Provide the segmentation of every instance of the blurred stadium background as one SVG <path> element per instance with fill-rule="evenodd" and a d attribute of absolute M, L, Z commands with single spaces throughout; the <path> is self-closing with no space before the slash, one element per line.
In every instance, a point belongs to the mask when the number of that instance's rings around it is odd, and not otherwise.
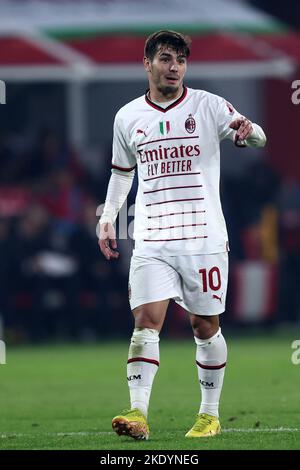
<path fill-rule="evenodd" d="M 300 78 L 300 5 L 296 0 L 283 2 L 223 0 L 198 1 L 114 0 L 3 0 L 0 4 L 0 79 L 6 82 L 6 105 L 0 105 L 0 336 L 9 344 L 57 341 L 97 341 L 104 338 L 129 337 L 132 323 L 127 296 L 127 279 L 132 240 L 119 240 L 121 256 L 117 263 L 109 263 L 101 256 L 96 239 L 97 206 L 104 202 L 110 169 L 113 116 L 121 106 L 145 91 L 147 84 L 141 61 L 145 37 L 155 30 L 168 28 L 191 34 L 192 52 L 186 80 L 188 86 L 202 88 L 225 97 L 242 113 L 263 126 L 269 142 L 263 150 L 237 150 L 229 143 L 222 144 L 222 200 L 230 237 L 231 278 L 226 312 L 222 318 L 223 326 L 249 331 L 249 327 L 282 327 L 287 324 L 293 328 L 300 323 L 300 167 L 297 143 L 300 107 L 292 103 L 292 82 Z M 164 331 L 170 338 L 191 335 L 186 316 L 177 306 L 171 305 Z"/>

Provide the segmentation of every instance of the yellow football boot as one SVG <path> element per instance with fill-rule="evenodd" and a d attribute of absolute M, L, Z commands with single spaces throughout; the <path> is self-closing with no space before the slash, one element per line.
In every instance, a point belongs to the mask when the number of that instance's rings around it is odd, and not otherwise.
<path fill-rule="evenodd" d="M 197 415 L 196 421 L 194 425 L 188 432 L 185 436 L 189 438 L 210 437 L 215 436 L 221 432 L 221 428 L 220 423 L 217 417 L 209 415 L 205 413 L 202 413 Z"/>
<path fill-rule="evenodd" d="M 112 428 L 118 435 L 122 435 L 129 436 L 137 440 L 147 440 L 149 437 L 149 427 L 146 419 L 144 415 L 137 409 L 131 410 L 124 410 L 121 415 L 114 417 L 112 421 Z"/>

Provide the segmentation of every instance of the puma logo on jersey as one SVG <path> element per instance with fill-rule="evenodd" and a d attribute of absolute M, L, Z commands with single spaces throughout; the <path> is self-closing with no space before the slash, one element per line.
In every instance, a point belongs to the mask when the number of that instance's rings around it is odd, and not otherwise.
<path fill-rule="evenodd" d="M 146 138 L 147 136 L 145 131 L 141 129 L 137 129 L 136 132 L 138 134 L 143 134 Z"/>
<path fill-rule="evenodd" d="M 221 304 L 222 302 L 222 300 L 223 292 L 220 297 L 215 294 L 213 294 L 212 298 L 215 299 L 219 300 Z"/>
<path fill-rule="evenodd" d="M 229 111 L 229 114 L 232 115 L 234 114 L 234 109 L 232 105 L 230 105 L 232 104 L 226 101 L 226 105 Z"/>

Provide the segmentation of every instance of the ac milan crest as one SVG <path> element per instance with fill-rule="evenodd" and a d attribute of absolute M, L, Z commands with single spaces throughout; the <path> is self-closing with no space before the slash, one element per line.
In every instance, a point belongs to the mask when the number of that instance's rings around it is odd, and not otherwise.
<path fill-rule="evenodd" d="M 190 133 L 190 134 L 194 132 L 196 128 L 196 122 L 192 115 L 193 114 L 189 114 L 189 115 L 185 122 L 185 128 L 188 133 Z"/>

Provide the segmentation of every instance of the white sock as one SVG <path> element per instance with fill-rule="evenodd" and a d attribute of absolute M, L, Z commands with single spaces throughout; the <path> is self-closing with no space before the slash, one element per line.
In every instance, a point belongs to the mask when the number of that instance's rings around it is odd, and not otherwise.
<path fill-rule="evenodd" d="M 219 415 L 218 409 L 219 407 L 219 402 L 222 389 L 224 375 L 227 356 L 227 348 L 225 340 L 221 332 L 220 328 L 217 333 L 211 338 L 204 340 L 195 337 L 195 341 L 197 345 L 196 360 L 199 381 L 201 389 L 202 398 L 199 413 L 204 413 L 218 417 Z"/>
<path fill-rule="evenodd" d="M 150 397 L 153 381 L 159 366 L 159 333 L 157 330 L 145 328 L 135 328 L 131 340 L 128 357 L 127 368 L 127 377 L 130 395 L 131 409 L 138 408 L 147 418 Z"/>

